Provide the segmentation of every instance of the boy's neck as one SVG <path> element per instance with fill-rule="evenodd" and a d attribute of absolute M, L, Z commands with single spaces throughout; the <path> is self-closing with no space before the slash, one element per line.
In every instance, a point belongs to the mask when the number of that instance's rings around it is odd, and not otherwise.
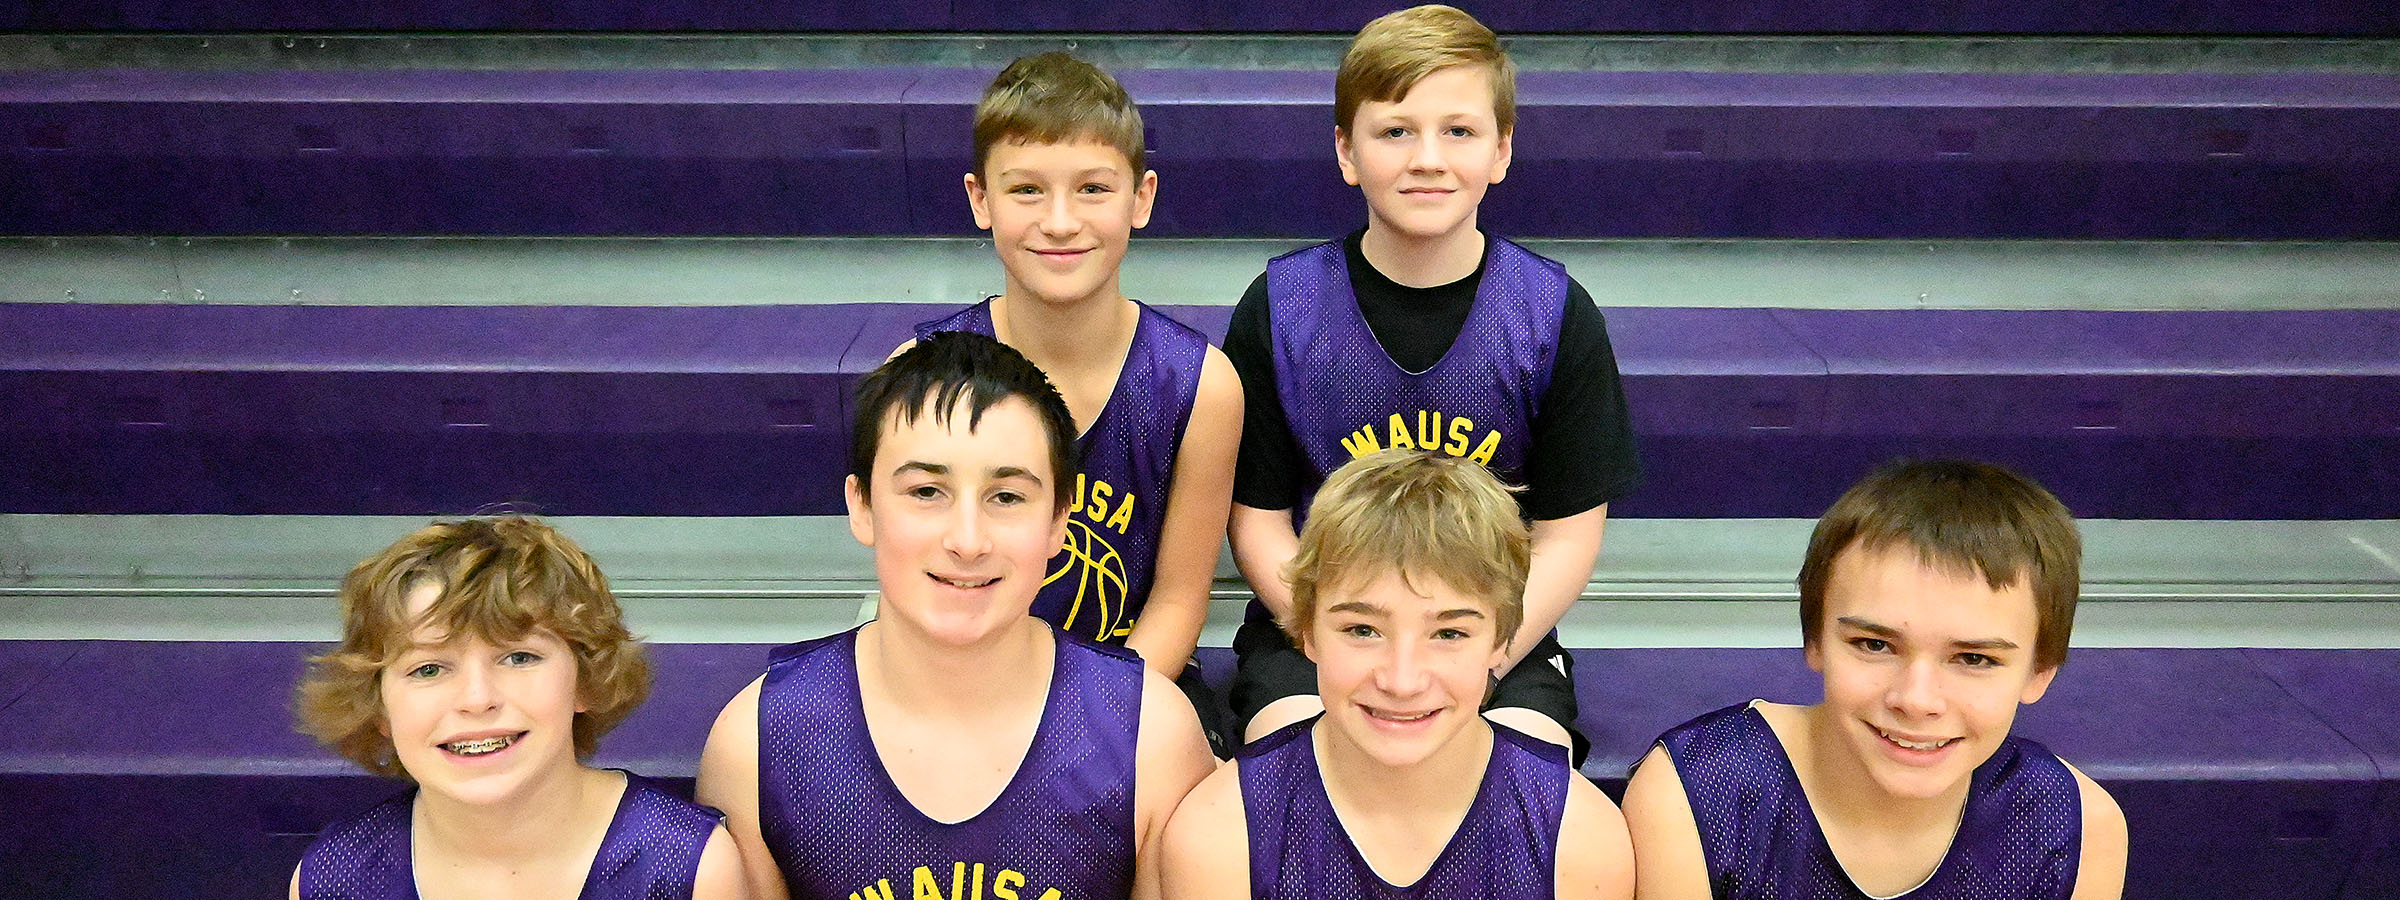
<path fill-rule="evenodd" d="M 966 646 L 942 645 L 891 621 L 872 622 L 858 633 L 856 655 L 862 693 L 923 714 L 970 721 L 993 717 L 1005 718 L 1019 712 L 1029 699 L 1038 706 L 1046 695 L 1049 678 L 1038 677 L 1048 669 L 1047 658 L 1055 651 L 1046 624 L 1029 616 L 978 643 Z"/>
<path fill-rule="evenodd" d="M 500 863 L 531 862 L 578 850 L 585 831 L 576 825 L 592 822 L 591 812 L 613 806 L 617 788 L 631 789 L 618 773 L 588 768 L 579 763 L 569 765 L 529 786 L 522 801 L 488 806 L 466 804 L 421 790 L 412 810 L 416 826 L 413 841 L 431 852 L 432 858 Z"/>
<path fill-rule="evenodd" d="M 1004 291 L 991 306 L 995 337 L 1040 365 L 1049 360 L 1070 363 L 1122 356 L 1123 347 L 1130 344 L 1134 322 L 1138 321 L 1138 308 L 1111 285 L 1108 290 L 1073 303 L 1052 303 Z"/>
<path fill-rule="evenodd" d="M 1489 725 L 1478 716 L 1457 737 L 1418 764 L 1404 767 L 1387 766 L 1342 737 L 1333 726 L 1321 719 L 1310 729 L 1328 797 L 1337 809 L 1354 817 L 1381 819 L 1437 815 L 1447 821 L 1462 821 L 1482 785 L 1496 738 Z"/>
<path fill-rule="evenodd" d="M 1385 225 L 1370 214 L 1368 226 L 1361 239 L 1361 252 L 1369 264 L 1385 277 L 1402 286 L 1424 288 L 1450 284 L 1472 275 L 1483 262 L 1486 239 L 1472 216 L 1451 231 L 1435 236 L 1412 236 Z"/>
<path fill-rule="evenodd" d="M 1826 719 L 1832 715 L 1820 705 L 1803 708 L 1800 719 L 1806 732 L 1804 755 L 1794 761 L 1815 815 L 1825 823 L 1852 832 L 1899 833 L 1949 833 L 1957 829 L 1970 785 L 1964 780 L 1934 798 L 1899 797 L 1881 789 L 1858 760 L 1851 756 L 1852 749 L 1838 734 L 1839 725 Z"/>

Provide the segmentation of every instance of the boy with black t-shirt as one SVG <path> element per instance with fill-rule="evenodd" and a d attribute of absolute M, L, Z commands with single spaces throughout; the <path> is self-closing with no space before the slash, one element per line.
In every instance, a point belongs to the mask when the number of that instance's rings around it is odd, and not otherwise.
<path fill-rule="evenodd" d="M 1343 177 L 1364 192 L 1370 215 L 1363 231 L 1275 259 L 1237 305 L 1224 347 L 1248 398 L 1229 530 L 1237 563 L 1259 597 L 1235 640 L 1234 710 L 1252 739 L 1321 711 L 1313 667 L 1276 624 L 1292 607 L 1280 573 L 1296 553 L 1299 515 L 1327 474 L 1348 459 L 1391 446 L 1419 447 L 1475 459 L 1509 482 L 1521 484 L 1520 509 L 1532 523 L 1533 559 L 1525 592 L 1525 627 L 1502 660 L 1487 715 L 1520 731 L 1582 750 L 1569 659 L 1551 631 L 1589 580 L 1610 502 L 1636 486 L 1639 470 L 1605 322 L 1589 296 L 1558 264 L 1477 230 L 1477 208 L 1485 190 L 1506 176 L 1514 121 L 1514 68 L 1490 30 L 1450 6 L 1422 6 L 1377 18 L 1356 36 L 1337 75 L 1335 146 Z"/>

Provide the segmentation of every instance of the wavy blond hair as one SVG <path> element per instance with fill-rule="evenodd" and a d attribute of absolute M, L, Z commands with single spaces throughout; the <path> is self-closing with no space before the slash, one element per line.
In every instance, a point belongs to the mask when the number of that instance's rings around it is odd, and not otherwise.
<path fill-rule="evenodd" d="M 344 621 L 341 643 L 314 658 L 295 698 L 300 730 L 378 775 L 406 778 L 384 726 L 381 673 L 411 647 L 420 626 L 451 636 L 470 635 L 498 645 L 538 631 L 550 633 L 569 647 L 576 664 L 578 697 L 586 711 L 575 715 L 573 741 L 579 758 L 594 753 L 598 741 L 646 698 L 652 674 L 640 645 L 623 624 L 620 608 L 599 568 L 582 549 L 550 526 L 530 518 L 509 516 L 438 523 L 409 535 L 349 571 L 338 594 Z M 411 618 L 405 609 L 408 592 L 426 581 L 440 585 L 440 595 L 421 615 Z"/>

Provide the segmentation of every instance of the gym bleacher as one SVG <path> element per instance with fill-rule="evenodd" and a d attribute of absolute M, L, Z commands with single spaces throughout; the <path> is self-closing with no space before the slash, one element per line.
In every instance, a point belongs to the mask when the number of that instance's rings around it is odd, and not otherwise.
<path fill-rule="evenodd" d="M 1019 54 L 1066 48 L 1111 68 L 1142 104 L 1161 197 L 1126 264 L 1125 289 L 1213 335 L 1267 257 L 1357 227 L 1364 206 L 1331 166 L 1331 72 L 1348 33 L 1393 3 L 852 2 L 805 4 L 37 1 L 0 11 L 0 897 L 231 897 L 277 893 L 314 830 L 395 790 L 293 731 L 289 697 L 306 655 L 337 632 L 331 589 L 348 566 L 429 518 L 508 508 L 551 516 L 606 567 L 659 665 L 653 698 L 604 744 L 598 761 L 689 783 L 708 721 L 779 644 L 851 626 L 873 613 L 871 562 L 837 517 L 851 384 L 924 319 L 998 289 L 998 269 L 962 202 L 971 104 L 997 67 Z M 2046 483 L 2084 520 L 2085 600 L 2067 669 L 2018 725 L 2110 788 L 2131 825 L 2128 898 L 2400 897 L 2400 140 L 2400 10 L 2386 3 L 1702 2 L 1652 8 L 1524 0 L 1463 5 L 1505 34 L 1522 68 L 1517 165 L 1485 204 L 1483 224 L 1564 262 L 1607 311 L 1649 481 L 1616 506 L 1595 577 L 1560 632 L 1575 654 L 1593 777 L 1613 794 L 1654 735 L 1691 715 L 1746 698 L 1815 699 L 1797 644 L 1793 581 L 1811 518 L 1869 466 L 1896 455 L 1962 454 L 2009 464 Z M 1224 564 L 1200 659 L 1221 682 L 1247 586 Z"/>

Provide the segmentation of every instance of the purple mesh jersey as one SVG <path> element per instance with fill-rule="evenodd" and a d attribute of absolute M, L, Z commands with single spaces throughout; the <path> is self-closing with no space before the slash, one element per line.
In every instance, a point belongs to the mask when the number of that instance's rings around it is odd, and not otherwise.
<path fill-rule="evenodd" d="M 1256 900 L 1299 898 L 1334 900 L 1401 897 L 1432 900 L 1549 898 L 1554 895 L 1557 847 L 1568 786 L 1567 750 L 1497 725 L 1485 776 L 1464 820 L 1426 873 L 1413 886 L 1393 887 L 1373 871 L 1337 819 L 1325 788 L 1311 738 L 1312 720 L 1285 728 L 1248 746 L 1239 758 L 1239 775 L 1249 834 L 1251 896 Z"/>
<path fill-rule="evenodd" d="M 1714 896 L 1720 900 L 1869 900 L 1870 896 L 1854 885 L 1833 855 L 1783 747 L 1762 715 L 1745 703 L 1706 714 L 1671 730 L 1660 738 L 1681 777 L 1697 824 Z M 1972 774 L 1963 816 L 1947 853 L 1926 883 L 1904 894 L 1913 900 L 2064 900 L 2072 894 L 2080 858 L 2081 824 L 2080 791 L 2067 766 L 2038 743 L 2011 736 Z"/>
<path fill-rule="evenodd" d="M 1102 411 L 1076 443 L 1082 470 L 1074 490 L 1065 546 L 1051 562 L 1031 613 L 1074 635 L 1121 646 L 1144 607 L 1152 581 L 1174 467 L 1197 392 L 1208 344 L 1204 335 L 1138 302 L 1140 311 L 1133 340 L 1115 386 Z M 919 339 L 941 331 L 967 331 L 995 337 L 990 299 L 948 317 L 916 326 Z"/>
<path fill-rule="evenodd" d="M 902 795 L 884 768 L 866 726 L 855 672 L 855 630 L 778 649 L 759 693 L 761 833 L 795 900 L 898 900 L 915 896 L 1036 900 L 1094 900 L 1127 897 L 1133 881 L 1135 756 L 1143 670 L 1138 656 L 1057 633 L 1055 671 L 1034 740 L 1015 774 L 991 805 L 963 822 L 948 825 L 925 816 Z"/>
<path fill-rule="evenodd" d="M 686 801 L 644 778 L 626 772 L 627 785 L 580 892 L 579 900 L 690 900 L 700 858 L 721 817 L 716 811 Z M 300 896 L 305 900 L 416 900 L 412 855 L 412 809 L 417 790 L 411 789 L 352 819 L 334 824 L 322 831 L 304 855 L 300 868 Z"/>
<path fill-rule="evenodd" d="M 1442 358 L 1425 372 L 1408 372 L 1396 364 L 1378 342 L 1361 313 L 1350 283 L 1344 247 L 1337 241 L 1295 251 L 1270 261 L 1266 275 L 1278 396 L 1297 445 L 1312 467 L 1293 515 L 1297 526 L 1321 482 L 1347 460 L 1393 446 L 1417 447 L 1475 459 L 1510 483 L 1521 483 L 1531 427 L 1552 372 L 1570 281 L 1562 266 L 1503 239 L 1491 238 L 1476 297 L 1458 336 Z"/>

